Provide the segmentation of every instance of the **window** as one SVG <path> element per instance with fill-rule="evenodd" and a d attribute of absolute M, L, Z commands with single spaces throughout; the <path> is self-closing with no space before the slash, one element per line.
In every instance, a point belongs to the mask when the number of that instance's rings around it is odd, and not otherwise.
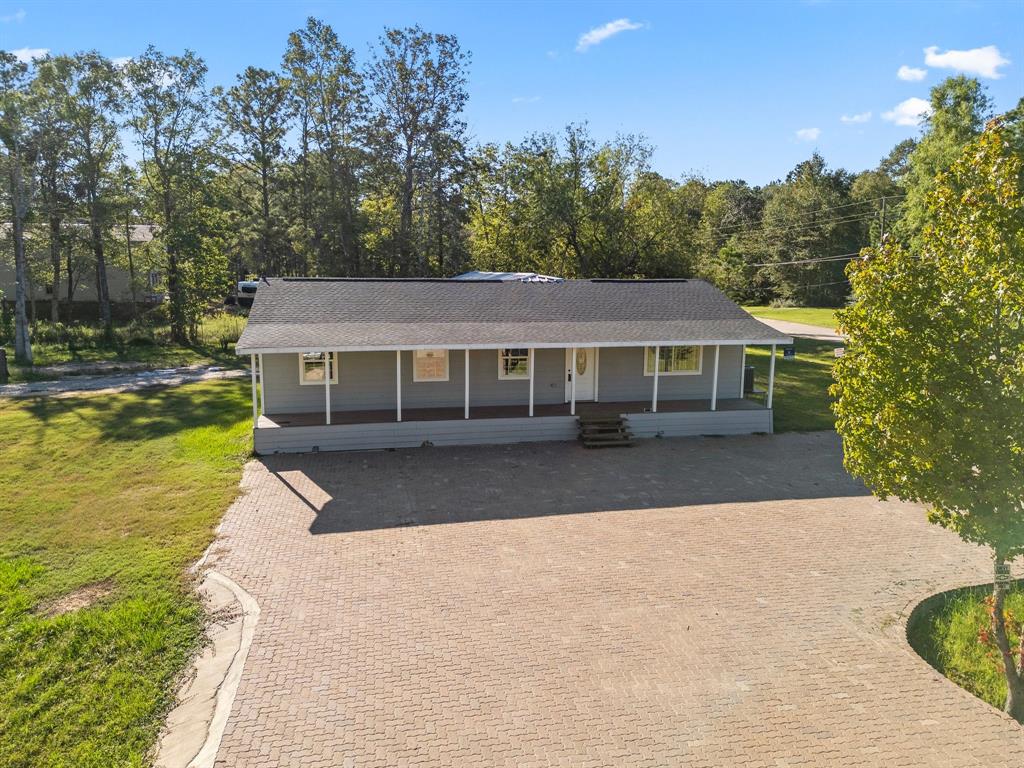
<path fill-rule="evenodd" d="M 324 353 L 304 353 L 299 355 L 300 385 L 324 385 Z M 337 353 L 330 353 L 329 360 L 330 383 L 334 384 L 338 383 L 338 376 Z"/>
<path fill-rule="evenodd" d="M 499 350 L 498 365 L 498 379 L 529 379 L 530 351 L 525 348 L 508 348 Z"/>
<path fill-rule="evenodd" d="M 430 349 L 426 350 L 415 350 L 413 354 L 413 382 L 429 382 L 434 381 L 445 382 L 449 380 L 449 368 L 448 349 Z"/>
<path fill-rule="evenodd" d="M 702 356 L 702 347 L 695 345 L 691 346 L 670 346 L 660 347 L 658 365 L 658 375 L 697 375 L 701 374 Z M 655 347 L 646 347 L 644 376 L 654 376 L 654 367 Z"/>

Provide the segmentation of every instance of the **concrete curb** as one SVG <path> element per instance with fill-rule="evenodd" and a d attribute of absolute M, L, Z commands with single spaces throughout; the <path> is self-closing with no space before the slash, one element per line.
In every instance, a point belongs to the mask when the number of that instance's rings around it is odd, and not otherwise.
<path fill-rule="evenodd" d="M 207 571 L 199 590 L 214 614 L 228 615 L 228 619 L 214 622 L 209 631 L 211 643 L 194 661 L 192 675 L 178 692 L 178 703 L 168 716 L 163 734 L 158 742 L 154 764 L 158 768 L 212 768 L 226 727 L 254 634 L 260 611 L 257 602 L 235 582 L 217 571 Z"/>

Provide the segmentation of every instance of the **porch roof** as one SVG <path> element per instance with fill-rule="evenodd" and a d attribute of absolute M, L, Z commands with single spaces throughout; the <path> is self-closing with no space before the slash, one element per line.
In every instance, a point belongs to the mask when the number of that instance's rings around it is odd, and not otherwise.
<path fill-rule="evenodd" d="M 670 345 L 675 344 L 789 344 L 792 339 L 756 320 L 709 283 L 698 280 L 571 280 L 558 283 L 529 283 L 461 280 L 271 278 L 260 282 L 248 323 L 235 348 L 239 354 L 283 352 L 415 349 L 436 347 L 459 348 Z"/>

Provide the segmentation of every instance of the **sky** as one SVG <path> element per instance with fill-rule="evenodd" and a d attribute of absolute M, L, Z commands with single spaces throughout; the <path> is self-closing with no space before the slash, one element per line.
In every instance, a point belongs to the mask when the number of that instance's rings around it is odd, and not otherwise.
<path fill-rule="evenodd" d="M 694 173 L 709 179 L 743 179 L 758 185 L 780 178 L 817 149 L 832 166 L 857 171 L 874 167 L 899 140 L 920 135 L 919 118 L 930 88 L 947 76 L 963 72 L 981 79 L 999 112 L 1013 107 L 1024 94 L 1024 2 L 730 2 L 702 3 L 570 2 L 189 2 L 8 2 L 0 0 L 0 47 L 23 56 L 94 49 L 112 58 L 133 56 L 150 44 L 170 54 L 192 49 L 208 63 L 210 85 L 230 85 L 245 66 L 278 67 L 288 34 L 312 15 L 330 24 L 362 62 L 385 27 L 419 25 L 428 30 L 455 34 L 471 56 L 466 119 L 474 142 L 518 142 L 533 131 L 558 131 L 569 122 L 587 122 L 598 140 L 630 133 L 645 135 L 655 148 L 652 168 L 673 179 Z"/>

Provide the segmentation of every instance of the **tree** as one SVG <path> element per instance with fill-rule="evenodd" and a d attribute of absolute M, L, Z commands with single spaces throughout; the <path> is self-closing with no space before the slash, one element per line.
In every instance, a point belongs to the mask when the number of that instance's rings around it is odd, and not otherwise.
<path fill-rule="evenodd" d="M 211 191 L 214 137 L 209 122 L 208 96 L 205 87 L 206 65 L 193 53 L 187 50 L 183 56 L 167 56 L 150 46 L 143 54 L 125 65 L 126 78 L 131 91 L 131 115 L 128 124 L 133 130 L 143 155 L 142 177 L 150 198 L 148 209 L 159 226 L 159 237 L 166 253 L 167 283 L 170 306 L 170 327 L 172 340 L 186 344 L 207 299 L 212 269 L 221 256 L 203 238 L 209 235 Z M 227 283 L 225 269 L 220 282 Z"/>
<path fill-rule="evenodd" d="M 32 86 L 35 111 L 40 123 L 38 172 L 40 200 L 40 212 L 46 221 L 51 273 L 51 321 L 58 322 L 61 272 L 63 261 L 63 247 L 67 238 L 63 227 L 72 210 L 73 195 L 70 168 L 72 156 L 69 138 L 70 130 L 68 122 L 68 87 L 70 61 L 65 57 L 46 58 L 37 63 Z"/>
<path fill-rule="evenodd" d="M 981 84 L 975 79 L 960 75 L 948 78 L 934 87 L 930 95 L 931 112 L 926 120 L 922 137 L 908 157 L 905 182 L 907 195 L 905 213 L 897 234 L 905 240 L 919 236 L 930 219 L 928 196 L 938 174 L 947 170 L 965 146 L 981 132 L 991 111 L 991 102 Z"/>
<path fill-rule="evenodd" d="M 752 248 L 763 254 L 763 261 L 779 264 L 766 269 L 780 297 L 785 301 L 804 306 L 839 306 L 850 292 L 843 276 L 844 258 L 866 244 L 866 215 L 859 205 L 849 205 L 852 179 L 846 171 L 829 169 L 821 156 L 815 152 L 810 159 L 798 164 L 787 176 L 785 182 L 769 189 L 761 227 L 746 240 Z"/>
<path fill-rule="evenodd" d="M 29 91 L 28 66 L 7 52 L 0 51 L 0 142 L 5 152 L 3 159 L 8 183 L 7 192 L 11 215 L 11 233 L 14 247 L 15 267 L 15 361 L 24 364 L 31 364 L 33 359 L 26 306 L 29 274 L 25 250 L 25 225 L 36 191 L 36 166 L 38 150 L 38 132 L 34 121 L 32 100 Z"/>
<path fill-rule="evenodd" d="M 399 212 L 397 265 L 392 261 L 390 270 L 406 274 L 429 274 L 433 271 L 414 232 L 414 205 L 418 194 L 427 199 L 433 176 L 431 169 L 442 156 L 454 160 L 460 156 L 466 126 L 460 116 L 467 100 L 466 81 L 467 54 L 462 51 L 455 36 L 425 32 L 417 26 L 403 29 L 386 29 L 368 72 L 376 104 L 371 140 L 377 159 L 391 164 Z"/>
<path fill-rule="evenodd" d="M 697 268 L 699 274 L 713 283 L 735 300 L 750 303 L 764 303 L 773 296 L 766 271 L 754 265 L 761 261 L 762 254 L 760 248 L 752 246 L 751 233 L 759 232 L 765 201 L 760 189 L 751 187 L 741 180 L 715 183 L 705 197 L 699 226 L 695 235 L 698 249 Z"/>
<path fill-rule="evenodd" d="M 341 44 L 333 28 L 310 16 L 305 27 L 290 34 L 284 60 L 294 110 L 299 117 L 300 137 L 300 183 L 302 187 L 304 221 L 302 229 L 311 234 L 320 269 L 322 273 L 358 275 L 361 271 L 361 254 L 357 216 L 360 170 L 363 160 L 362 144 L 364 140 L 367 106 L 363 77 L 356 66 L 353 50 Z"/>
<path fill-rule="evenodd" d="M 969 144 L 949 171 L 938 176 L 926 201 L 933 223 L 910 249 L 894 239 L 866 252 L 866 260 L 851 264 L 849 272 L 858 301 L 840 315 L 840 325 L 848 338 L 845 356 L 836 360 L 834 388 L 837 429 L 844 439 L 846 468 L 866 481 L 875 494 L 928 504 L 930 520 L 992 550 L 997 575 L 1005 563 L 1024 552 L 1024 216 L 1024 167 L 1003 126 L 994 121 L 980 138 Z M 1005 589 L 997 577 L 993 592 L 992 632 L 1001 657 L 1008 689 L 1005 711 L 1024 723 L 1024 648 L 1015 650 L 1009 645 L 1003 608 Z"/>
<path fill-rule="evenodd" d="M 119 194 L 115 173 L 121 150 L 116 115 L 122 106 L 120 77 L 112 62 L 95 52 L 79 53 L 71 58 L 68 70 L 70 80 L 67 113 L 76 195 L 84 203 L 88 216 L 91 249 L 95 260 L 100 318 L 108 334 L 112 328 L 111 309 L 107 269 L 106 241 L 109 237 L 115 211 L 115 200 Z"/>
<path fill-rule="evenodd" d="M 280 174 L 286 159 L 285 139 L 289 129 L 288 82 L 277 74 L 264 69 L 249 67 L 237 79 L 237 83 L 225 92 L 218 92 L 217 106 L 228 141 L 227 147 L 230 170 L 237 175 L 237 191 L 232 202 L 242 220 L 242 239 L 250 270 L 260 275 L 282 275 L 290 262 L 285 223 L 276 199 L 282 185 Z"/>

